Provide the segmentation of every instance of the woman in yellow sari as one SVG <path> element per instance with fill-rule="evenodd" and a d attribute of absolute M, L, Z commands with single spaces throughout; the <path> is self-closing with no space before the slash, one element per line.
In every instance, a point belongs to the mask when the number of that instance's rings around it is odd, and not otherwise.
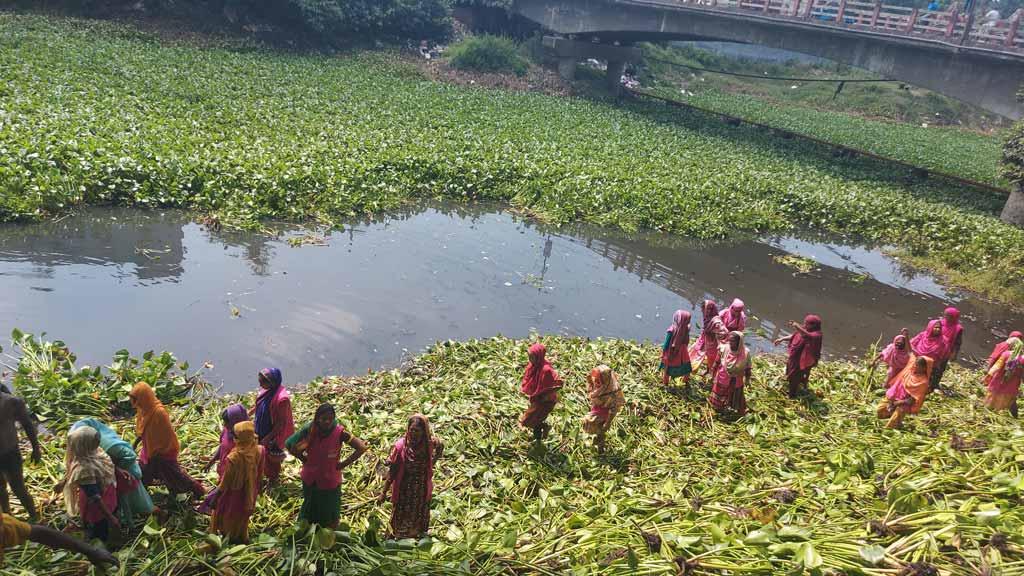
<path fill-rule="evenodd" d="M 925 356 L 919 356 L 910 360 L 902 371 L 895 379 L 887 391 L 886 396 L 877 408 L 876 414 L 879 419 L 889 419 L 885 428 L 893 429 L 900 427 L 906 414 L 918 414 L 930 390 L 930 384 L 934 363 L 932 358 Z"/>
<path fill-rule="evenodd" d="M 590 412 L 584 417 L 582 428 L 585 433 L 596 435 L 595 444 L 600 454 L 605 452 L 605 436 L 611 425 L 612 421 L 625 404 L 624 395 L 616 377 L 608 365 L 600 365 L 592 370 L 588 378 L 588 396 L 591 407 Z"/>
<path fill-rule="evenodd" d="M 248 527 L 250 518 L 255 509 L 262 473 L 263 448 L 257 442 L 254 423 L 250 421 L 243 421 L 234 425 L 235 445 L 228 456 L 223 475 L 219 485 L 219 494 L 211 521 L 211 530 L 225 536 L 231 541 L 237 543 L 249 543 Z"/>

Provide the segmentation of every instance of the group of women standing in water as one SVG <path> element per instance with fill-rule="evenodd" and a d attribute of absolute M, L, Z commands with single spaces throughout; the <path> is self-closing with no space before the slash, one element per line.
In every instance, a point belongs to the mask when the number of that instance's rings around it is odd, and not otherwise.
<path fill-rule="evenodd" d="M 180 446 L 171 416 L 148 384 L 140 382 L 128 394 L 135 411 L 135 445 L 127 443 L 112 428 L 95 419 L 83 419 L 72 426 L 67 437 L 66 476 L 57 489 L 63 493 L 68 514 L 79 518 L 88 537 L 107 541 L 123 528 L 149 515 L 166 516 L 151 500 L 146 487 L 162 484 L 173 497 L 185 493 L 201 503 L 196 510 L 211 515 L 210 530 L 238 543 L 249 541 L 249 521 L 261 492 L 279 483 L 286 453 L 300 461 L 303 500 L 298 518 L 325 527 L 335 528 L 340 520 L 342 472 L 368 451 L 367 444 L 339 423 L 333 405 L 320 404 L 311 422 L 295 430 L 290 395 L 283 385 L 281 370 L 268 367 L 258 373 L 260 391 L 251 410 L 238 403 L 223 410 L 220 439 L 204 470 L 216 465 L 218 484 L 210 491 L 186 472 L 178 461 Z M 748 409 L 744 391 L 752 373 L 752 356 L 743 339 L 747 318 L 743 301 L 735 299 L 722 313 L 711 299 L 702 303 L 701 329 L 695 341 L 690 342 L 691 313 L 677 310 L 664 338 L 659 369 L 664 384 L 681 377 L 689 391 L 691 378 L 702 366 L 710 381 L 708 402 L 717 412 L 744 415 Z M 904 328 L 874 361 L 887 367 L 885 396 L 875 411 L 889 429 L 899 427 L 907 415 L 918 413 L 930 392 L 939 388 L 948 363 L 957 356 L 964 336 L 958 310 L 949 307 L 940 319 L 933 320 L 912 339 Z M 432 432 L 427 416 L 415 413 L 408 420 L 404 435 L 395 442 L 386 461 L 386 477 L 379 501 L 392 501 L 391 533 L 394 538 L 419 538 L 428 532 L 435 463 L 443 454 L 443 443 Z M 531 344 L 520 388 L 529 404 L 519 423 L 539 442 L 550 433 L 547 418 L 557 404 L 564 382 L 547 358 L 544 344 Z M 1024 341 L 1020 332 L 1013 332 L 989 356 L 984 379 L 988 392 L 984 403 L 993 410 L 1007 410 L 1017 416 L 1017 397 L 1024 370 Z M 787 346 L 786 389 L 791 398 L 804 393 L 822 353 L 822 319 L 811 313 L 801 323 L 791 322 L 792 333 L 773 341 Z M 595 366 L 587 377 L 586 396 L 591 408 L 582 421 L 583 432 L 593 435 L 598 453 L 606 450 L 606 434 L 626 401 L 617 377 L 608 365 Z M 342 459 L 345 445 L 352 450 Z"/>

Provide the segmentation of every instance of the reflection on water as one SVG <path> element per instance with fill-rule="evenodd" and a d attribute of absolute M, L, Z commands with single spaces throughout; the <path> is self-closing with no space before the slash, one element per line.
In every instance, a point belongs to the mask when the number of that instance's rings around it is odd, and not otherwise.
<path fill-rule="evenodd" d="M 169 349 L 193 365 L 212 362 L 211 379 L 234 391 L 252 388 L 256 371 L 267 364 L 282 367 L 289 382 L 305 381 L 322 374 L 353 373 L 393 364 L 439 339 L 482 337 L 500 333 L 518 338 L 536 332 L 660 340 L 675 308 L 697 310 L 702 299 L 743 297 L 752 315 L 753 346 L 763 349 L 784 323 L 814 310 L 825 318 L 827 352 L 856 355 L 882 334 L 891 335 L 904 325 L 914 329 L 942 310 L 943 289 L 927 277 L 907 276 L 897 263 L 869 250 L 783 238 L 764 243 L 702 246 L 663 236 L 618 234 L 582 226 L 553 231 L 500 211 L 436 206 L 400 212 L 376 221 L 353 222 L 344 230 L 326 234 L 326 245 L 291 246 L 288 240 L 306 232 L 282 226 L 274 234 L 208 230 L 177 212 L 93 210 L 53 223 L 0 227 L 0 331 L 17 327 L 65 340 L 85 364 L 107 363 L 115 350 L 127 346 L 134 352 Z M 959 302 L 967 323 L 966 355 L 982 355 L 1011 322 L 1024 326 L 1020 318 L 1000 318 L 1000 309 L 967 299 Z M 822 266 L 805 277 L 774 261 L 785 249 L 815 258 Z"/>

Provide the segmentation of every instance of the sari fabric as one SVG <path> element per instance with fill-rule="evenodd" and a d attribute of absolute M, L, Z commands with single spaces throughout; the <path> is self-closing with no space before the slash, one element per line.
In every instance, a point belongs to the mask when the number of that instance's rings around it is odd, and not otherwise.
<path fill-rule="evenodd" d="M 136 409 L 136 434 L 142 438 L 142 451 L 139 459 L 142 464 L 146 464 L 151 457 L 158 456 L 171 459 L 176 459 L 180 449 L 180 445 L 169 415 L 151 387 L 146 382 L 139 382 L 133 388 L 131 393 Z"/>
<path fill-rule="evenodd" d="M 909 398 L 913 398 L 913 402 L 905 411 L 911 414 L 918 414 L 930 390 L 930 382 L 935 361 L 929 357 L 924 357 L 926 367 L 923 373 L 918 373 L 916 368 L 917 358 L 913 357 L 898 376 L 893 385 L 889 387 L 886 393 L 887 400 L 893 402 L 900 402 Z"/>
<path fill-rule="evenodd" d="M 941 320 L 943 339 L 944 339 L 948 355 L 951 356 L 959 347 L 963 332 L 963 327 L 960 321 L 960 311 L 954 307 L 947 307 L 944 313 L 944 317 Z"/>
<path fill-rule="evenodd" d="M 97 431 L 89 427 L 81 427 L 69 432 L 66 459 L 66 476 L 64 486 L 65 507 L 69 516 L 80 516 L 87 522 L 97 522 L 106 518 L 100 507 L 83 498 L 81 486 L 96 485 L 102 493 L 102 499 L 112 512 L 116 507 L 116 477 L 114 464 L 100 446 L 100 437 Z"/>
<path fill-rule="evenodd" d="M 233 541 L 245 542 L 249 540 L 248 527 L 250 518 L 255 509 L 261 477 L 263 448 L 257 444 L 254 423 L 247 421 L 242 421 L 234 426 L 235 445 L 228 456 L 224 472 L 218 487 L 219 493 L 211 522 L 211 530 L 225 535 Z"/>
<path fill-rule="evenodd" d="M 719 315 L 718 308 L 715 302 L 711 300 L 706 300 L 702 306 L 703 324 L 701 332 L 697 340 L 689 349 L 689 354 L 694 370 L 705 360 L 709 374 L 718 359 L 718 345 L 727 337 L 729 332 Z"/>
<path fill-rule="evenodd" d="M 938 362 L 940 362 L 946 359 L 948 351 L 945 340 L 941 330 L 941 320 L 931 320 L 923 331 L 916 335 L 911 341 L 911 350 L 915 356 L 926 356 Z M 936 333 L 936 325 L 940 328 Z"/>
<path fill-rule="evenodd" d="M 601 365 L 592 370 L 588 377 L 588 395 L 591 407 L 590 413 L 583 418 L 583 431 L 589 434 L 603 434 L 609 429 L 612 421 L 625 404 L 624 394 L 615 375 L 607 365 Z"/>
<path fill-rule="evenodd" d="M 31 532 L 31 525 L 5 513 L 0 513 L 0 563 L 4 559 L 4 549 L 21 545 L 28 541 Z"/>
<path fill-rule="evenodd" d="M 735 298 L 728 308 L 721 313 L 720 316 L 726 328 L 730 332 L 742 332 L 746 326 L 745 304 L 740 298 Z"/>
<path fill-rule="evenodd" d="M 994 348 L 987 361 L 986 367 L 991 368 L 996 361 L 1001 357 L 1003 353 L 1010 349 L 1009 339 L 1015 338 L 1024 340 L 1024 334 L 1018 331 L 1012 331 L 1009 335 L 1007 340 L 997 343 Z"/>
<path fill-rule="evenodd" d="M 678 366 L 691 360 L 688 355 L 689 335 L 691 315 L 688 311 L 682 310 L 677 310 L 673 316 L 673 323 L 667 328 L 668 340 L 662 354 L 662 364 L 665 366 Z"/>
<path fill-rule="evenodd" d="M 135 450 L 112 429 L 96 419 L 89 418 L 78 421 L 71 427 L 71 431 L 83 427 L 88 427 L 98 431 L 100 438 L 100 447 L 110 458 L 117 469 L 118 498 L 117 507 L 120 522 L 126 526 L 133 526 L 136 517 L 148 517 L 156 507 L 142 482 L 143 475 Z"/>
<path fill-rule="evenodd" d="M 529 361 L 521 381 L 521 392 L 531 398 L 535 398 L 562 387 L 562 382 L 557 373 L 546 359 L 546 347 L 540 343 L 535 343 L 529 349 Z"/>
<path fill-rule="evenodd" d="M 410 424 L 414 421 L 420 422 L 425 432 L 424 440 L 419 447 L 413 447 L 408 434 L 408 427 L 405 435 L 396 441 L 388 458 L 389 474 L 392 484 L 391 501 L 393 506 L 390 524 L 394 538 L 418 538 L 427 533 L 429 526 L 429 504 L 432 498 L 434 487 L 433 479 L 435 461 L 442 455 L 443 445 L 431 432 L 429 421 L 423 414 L 415 414 L 410 419 Z"/>
<path fill-rule="evenodd" d="M 745 346 L 742 332 L 735 331 L 730 334 L 730 339 L 734 336 L 739 338 L 737 350 L 733 351 L 728 340 L 719 347 L 719 354 L 720 360 L 714 378 L 713 386 L 709 397 L 709 401 L 715 409 L 720 411 L 730 408 L 741 414 L 745 414 L 747 409 L 744 393 L 744 386 L 750 375 L 751 357 L 749 350 Z"/>
<path fill-rule="evenodd" d="M 217 456 L 218 457 L 217 472 L 219 478 L 223 478 L 224 471 L 229 457 L 235 445 L 235 435 L 233 431 L 237 424 L 248 420 L 248 413 L 244 406 L 240 404 L 234 404 L 225 409 L 221 415 L 222 420 L 225 424 L 222 428 Z"/>
<path fill-rule="evenodd" d="M 994 410 L 1010 409 L 1016 402 L 1019 393 L 1022 377 L 1024 373 L 1024 345 L 1020 338 L 1009 338 L 1008 343 L 1008 348 L 996 361 L 988 371 L 985 380 L 987 391 L 985 405 Z"/>
<path fill-rule="evenodd" d="M 893 341 L 881 352 L 881 359 L 888 366 L 888 371 L 886 381 L 888 386 L 892 385 L 896 376 L 900 373 L 910 360 L 911 354 L 908 339 L 901 334 L 894 337 Z"/>

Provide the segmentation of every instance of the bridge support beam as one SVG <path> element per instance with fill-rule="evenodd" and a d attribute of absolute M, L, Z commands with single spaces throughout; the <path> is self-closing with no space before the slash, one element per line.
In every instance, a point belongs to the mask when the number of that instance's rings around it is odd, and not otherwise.
<path fill-rule="evenodd" d="M 576 63 L 582 60 L 589 59 L 604 60 L 607 64 L 606 77 L 609 89 L 617 91 L 626 63 L 639 61 L 642 57 L 640 49 L 632 46 L 622 46 L 581 41 L 557 36 L 544 36 L 543 45 L 554 53 L 558 60 L 558 72 L 563 79 L 570 80 L 574 79 Z"/>

